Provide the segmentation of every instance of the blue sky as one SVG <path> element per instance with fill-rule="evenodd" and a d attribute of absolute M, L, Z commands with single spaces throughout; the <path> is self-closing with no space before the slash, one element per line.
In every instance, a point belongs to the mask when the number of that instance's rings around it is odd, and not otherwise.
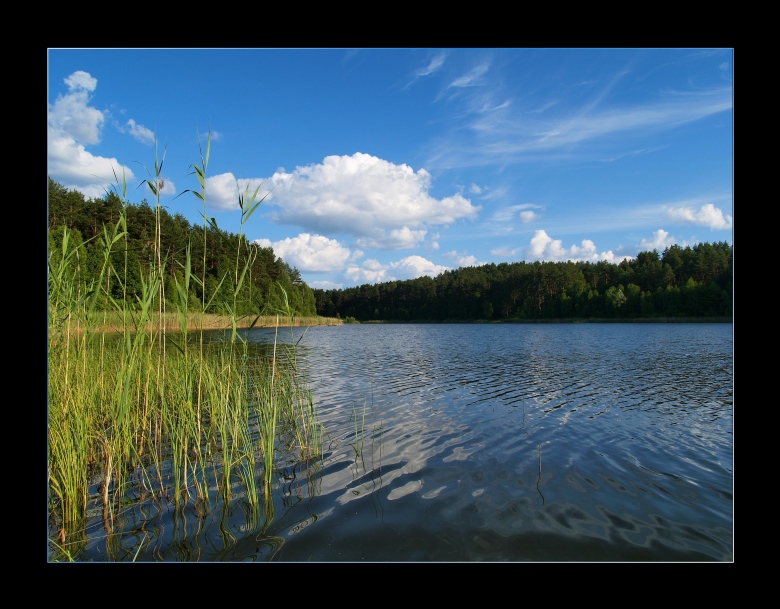
<path fill-rule="evenodd" d="M 124 171 L 131 203 L 156 200 L 142 180 L 152 177 L 156 158 L 163 161 L 161 205 L 201 227 L 204 203 L 187 190 L 200 190 L 191 168 L 200 162 L 206 132 L 211 132 L 205 211 L 224 229 L 270 246 L 312 286 L 327 289 L 437 275 L 446 270 L 495 262 L 621 260 L 652 249 L 733 240 L 733 48 L 494 48 L 70 49 L 48 49 L 48 176 L 68 188 L 101 198 Z M 242 229 L 238 195 L 258 188 L 265 200 Z"/>

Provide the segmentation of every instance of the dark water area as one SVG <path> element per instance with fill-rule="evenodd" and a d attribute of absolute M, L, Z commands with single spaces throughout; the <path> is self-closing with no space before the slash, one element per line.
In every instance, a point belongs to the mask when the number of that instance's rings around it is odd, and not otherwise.
<path fill-rule="evenodd" d="M 294 562 L 464 562 L 733 561 L 733 324 L 570 324 L 488 325 L 482 324 L 356 325 L 286 329 L 278 338 L 297 345 L 298 364 L 306 375 L 326 436 L 322 458 L 316 463 L 281 465 L 273 495 L 273 517 L 260 523 L 248 518 L 237 503 L 193 530 L 173 522 L 175 515 L 160 513 L 146 522 L 158 527 L 160 540 L 181 531 L 189 532 L 154 550 L 135 549 L 130 537 L 125 541 L 127 560 Z M 273 330 L 259 329 L 245 335 L 259 346 L 275 340 Z M 99 544 L 93 544 L 91 559 L 105 560 Z"/>

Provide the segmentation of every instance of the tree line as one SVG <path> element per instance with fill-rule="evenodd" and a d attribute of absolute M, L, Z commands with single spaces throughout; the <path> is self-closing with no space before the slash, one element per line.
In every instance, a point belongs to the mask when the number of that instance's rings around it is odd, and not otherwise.
<path fill-rule="evenodd" d="M 104 296 L 102 305 L 108 309 L 108 297 L 132 307 L 141 293 L 143 281 L 156 253 L 155 235 L 159 233 L 159 247 L 165 261 L 165 294 L 176 295 L 176 278 L 180 278 L 188 256 L 192 274 L 206 279 L 202 284 L 192 281 L 190 302 L 195 306 L 203 302 L 211 302 L 205 313 L 226 314 L 229 306 L 236 306 L 237 315 L 270 314 L 280 310 L 290 310 L 297 316 L 316 316 L 316 311 L 313 291 L 301 278 L 300 272 L 275 255 L 272 247 L 262 247 L 248 241 L 244 235 L 222 230 L 211 224 L 201 226 L 193 225 L 180 213 L 171 214 L 163 207 L 155 210 L 145 198 L 138 204 L 124 204 L 116 193 L 108 192 L 103 198 L 87 198 L 78 190 L 69 190 L 49 177 L 48 182 L 48 245 L 50 253 L 62 247 L 64 229 L 69 231 L 68 247 L 77 251 L 79 280 L 86 288 L 96 278 L 104 261 L 106 227 L 114 226 L 124 213 L 128 236 L 111 249 L 112 264 L 115 269 L 124 269 L 122 280 L 113 282 Z M 249 257 L 248 280 L 242 283 L 242 291 L 236 303 L 233 297 L 231 275 L 235 273 L 237 256 Z"/>
<path fill-rule="evenodd" d="M 733 314 L 733 248 L 724 241 L 684 247 L 673 245 L 660 253 L 656 250 L 642 252 L 636 258 L 615 263 L 606 262 L 522 262 L 490 264 L 447 271 L 433 278 L 426 276 L 414 279 L 328 290 L 313 289 L 318 315 L 363 321 L 474 321 L 580 319 L 721 318 L 731 318 Z"/>

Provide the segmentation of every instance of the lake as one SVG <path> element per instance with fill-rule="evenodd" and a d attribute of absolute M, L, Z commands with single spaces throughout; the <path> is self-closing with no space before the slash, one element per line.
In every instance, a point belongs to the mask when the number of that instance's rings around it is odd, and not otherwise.
<path fill-rule="evenodd" d="M 316 463 L 281 463 L 274 489 L 272 519 L 248 519 L 238 500 L 216 517 L 201 518 L 163 513 L 125 534 L 123 560 L 155 561 L 356 562 L 464 562 L 733 561 L 733 324 L 616 323 L 610 324 L 372 324 L 280 329 L 279 338 L 297 345 L 298 366 L 306 375 L 326 436 L 321 460 Z M 103 541 L 91 542 L 82 560 L 107 560 Z M 245 334 L 250 342 L 260 345 L 273 341 L 273 329 L 258 329 Z M 139 546 L 139 528 L 155 527 L 154 543 Z"/>

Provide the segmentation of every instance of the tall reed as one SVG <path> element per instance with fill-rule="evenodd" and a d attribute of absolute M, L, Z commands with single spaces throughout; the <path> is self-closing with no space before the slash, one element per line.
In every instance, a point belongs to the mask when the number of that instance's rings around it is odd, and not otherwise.
<path fill-rule="evenodd" d="M 273 321 L 277 332 L 270 359 L 256 355 L 238 331 L 242 327 L 251 329 L 262 317 L 244 323 L 238 316 L 240 294 L 250 277 L 253 249 L 235 251 L 235 269 L 218 282 L 231 284 L 230 301 L 222 304 L 229 314 L 222 322 L 231 331 L 228 342 L 209 343 L 204 324 L 196 321 L 197 335 L 191 338 L 194 317 L 203 320 L 215 294 L 207 294 L 205 247 L 202 277 L 192 273 L 191 247 L 174 279 L 174 294 L 165 295 L 167 259 L 162 251 L 159 216 L 163 161 L 155 159 L 154 171 L 144 182 L 156 198 L 157 220 L 152 263 L 141 273 L 141 291 L 135 303 L 129 303 L 126 286 L 128 274 L 127 186 L 123 175 L 113 186 L 123 201 L 123 210 L 116 224 L 105 226 L 98 240 L 102 267 L 96 278 L 87 284 L 80 269 L 85 247 L 65 228 L 60 242 L 48 254 L 48 468 L 51 553 L 68 560 L 76 560 L 88 542 L 87 531 L 96 506 L 100 508 L 108 553 L 120 557 L 124 553 L 113 545 L 133 510 L 152 504 L 175 507 L 176 521 L 186 527 L 185 506 L 194 505 L 201 516 L 220 505 L 224 508 L 238 495 L 243 496 L 255 522 L 272 520 L 274 468 L 277 458 L 313 459 L 320 455 L 322 435 L 312 397 L 295 357 L 295 345 L 278 345 L 279 321 L 293 319 L 292 310 L 265 311 L 264 321 Z M 194 193 L 204 204 L 204 243 L 207 229 L 219 230 L 214 219 L 206 216 L 206 175 L 211 137 L 195 171 L 201 190 Z M 239 196 L 242 230 L 263 199 L 247 190 Z M 191 285 L 201 288 L 200 303 L 191 302 Z"/>

